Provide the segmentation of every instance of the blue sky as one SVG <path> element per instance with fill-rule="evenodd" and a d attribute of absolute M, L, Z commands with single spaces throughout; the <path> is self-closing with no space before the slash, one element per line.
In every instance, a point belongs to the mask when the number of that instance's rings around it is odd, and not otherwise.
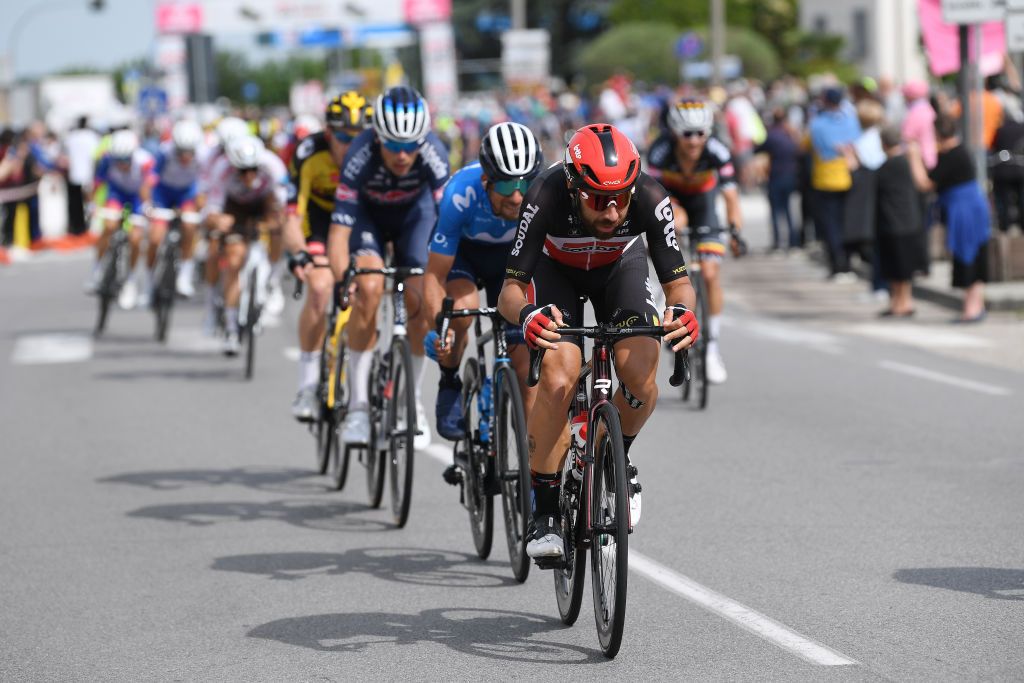
<path fill-rule="evenodd" d="M 15 70 L 19 77 L 44 75 L 72 66 L 112 67 L 130 59 L 150 55 L 155 31 L 155 0 L 106 0 L 106 8 L 99 13 L 88 10 L 89 0 L 2 0 L 4 21 L 0 23 L 0 54 L 6 57 L 10 49 L 13 24 L 30 12 L 35 13 L 23 25 L 15 42 Z"/>

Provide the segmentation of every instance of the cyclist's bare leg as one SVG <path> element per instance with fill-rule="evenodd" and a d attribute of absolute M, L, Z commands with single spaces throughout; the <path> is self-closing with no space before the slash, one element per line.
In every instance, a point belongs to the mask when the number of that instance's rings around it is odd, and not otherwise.
<path fill-rule="evenodd" d="M 513 369 L 518 377 L 520 390 L 524 405 L 525 415 L 529 415 L 534 403 L 537 391 L 537 387 L 528 387 L 526 383 L 526 379 L 528 375 L 529 359 L 528 347 L 524 344 L 517 344 L 508 348 Z"/>
<path fill-rule="evenodd" d="M 615 357 L 616 375 L 634 398 L 642 403 L 638 408 L 632 408 L 625 398 L 621 387 L 614 393 L 613 402 L 619 411 L 623 435 L 631 436 L 636 435 L 653 412 L 658 394 L 656 375 L 660 355 L 658 341 L 644 337 L 633 337 L 615 343 Z"/>
<path fill-rule="evenodd" d="M 154 267 L 156 262 L 158 248 L 165 236 L 167 231 L 168 223 L 164 220 L 159 220 L 153 219 L 150 224 L 146 257 L 146 265 L 151 271 Z"/>
<path fill-rule="evenodd" d="M 134 272 L 137 264 L 141 249 L 141 244 L 144 236 L 143 227 L 140 222 L 136 221 L 136 217 L 132 216 L 132 228 L 129 233 L 130 257 L 129 262 L 130 272 Z"/>
<path fill-rule="evenodd" d="M 240 295 L 239 276 L 245 262 L 247 251 L 247 245 L 242 235 L 231 235 L 226 238 L 223 247 L 224 261 L 223 284 L 224 306 L 229 309 L 237 309 L 240 301 Z"/>
<path fill-rule="evenodd" d="M 582 362 L 582 355 L 579 346 L 564 338 L 556 348 L 545 351 L 542 368 L 532 407 L 528 412 L 527 427 L 531 470 L 543 474 L 552 474 L 558 472 L 568 446 L 569 431 L 566 415 L 575 391 L 576 382 Z"/>
<path fill-rule="evenodd" d="M 197 221 L 185 221 L 183 220 L 181 224 L 181 252 L 183 260 L 191 260 L 194 255 L 196 237 L 199 226 Z"/>
<path fill-rule="evenodd" d="M 709 315 L 720 315 L 724 306 L 724 296 L 720 278 L 720 270 L 721 262 L 717 259 L 705 259 L 700 261 L 702 274 L 708 290 Z"/>
<path fill-rule="evenodd" d="M 347 325 L 349 346 L 354 352 L 372 350 L 376 339 L 377 312 L 379 308 L 384 288 L 384 277 L 379 275 L 364 275 L 356 278 L 357 290 L 356 294 L 352 299 L 352 312 Z M 370 253 L 356 255 L 354 259 L 356 268 L 376 269 L 385 267 L 382 259 L 378 254 Z"/>
<path fill-rule="evenodd" d="M 279 263 L 283 255 L 284 251 L 283 230 L 280 221 L 274 221 L 267 227 L 268 239 L 268 256 L 271 264 L 275 264 Z"/>
<path fill-rule="evenodd" d="M 405 282 L 405 301 L 407 313 L 407 331 L 411 346 L 413 355 L 422 358 L 424 354 L 423 347 L 423 340 L 428 330 L 434 326 L 432 321 L 427 320 L 427 313 L 424 304 L 424 276 L 409 277 Z"/>
<path fill-rule="evenodd" d="M 316 267 L 308 270 L 306 284 L 308 291 L 304 305 L 299 317 L 299 340 L 300 350 L 306 352 L 317 352 L 322 348 L 326 324 L 326 310 L 332 298 L 334 279 L 330 269 L 323 267 Z M 314 256 L 314 264 L 318 266 L 326 265 L 327 261 L 326 256 Z"/>
<path fill-rule="evenodd" d="M 97 262 L 103 257 L 109 245 L 109 242 L 112 236 L 121 226 L 120 221 L 108 219 L 103 222 L 103 230 L 97 242 L 96 246 Z"/>

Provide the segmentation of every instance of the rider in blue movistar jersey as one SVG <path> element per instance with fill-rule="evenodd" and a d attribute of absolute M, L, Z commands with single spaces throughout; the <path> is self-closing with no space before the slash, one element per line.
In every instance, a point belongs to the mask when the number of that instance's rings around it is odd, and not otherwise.
<path fill-rule="evenodd" d="M 446 295 L 454 299 L 456 308 L 475 308 L 479 306 L 479 287 L 486 289 L 488 307 L 495 307 L 505 276 L 505 267 L 510 245 L 514 241 L 524 194 L 543 166 L 540 143 L 529 129 L 518 123 L 501 123 L 492 127 L 482 139 L 480 161 L 465 167 L 455 174 L 446 186 L 440 205 L 440 215 L 430 245 L 426 281 L 426 305 L 432 319 L 436 316 Z M 452 321 L 443 351 L 436 331 L 425 340 L 428 352 L 437 356 L 441 371 L 436 412 L 438 431 L 446 439 L 457 440 L 465 437 L 466 426 L 462 417 L 461 388 L 458 367 L 467 342 L 470 318 L 457 318 Z M 513 364 L 521 379 L 525 377 L 528 358 L 518 326 L 510 326 L 509 340 Z M 523 392 L 528 405 L 533 392 Z"/>

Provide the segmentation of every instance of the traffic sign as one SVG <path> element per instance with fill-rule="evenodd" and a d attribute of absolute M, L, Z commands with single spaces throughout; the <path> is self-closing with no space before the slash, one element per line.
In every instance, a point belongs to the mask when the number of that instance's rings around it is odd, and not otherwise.
<path fill-rule="evenodd" d="M 681 61 L 690 60 L 699 56 L 703 50 L 703 42 L 699 35 L 691 31 L 682 34 L 677 41 L 675 45 L 675 56 Z"/>
<path fill-rule="evenodd" d="M 138 93 L 138 109 L 145 117 L 153 117 L 165 114 L 168 110 L 168 94 L 165 89 L 154 86 L 147 86 Z"/>

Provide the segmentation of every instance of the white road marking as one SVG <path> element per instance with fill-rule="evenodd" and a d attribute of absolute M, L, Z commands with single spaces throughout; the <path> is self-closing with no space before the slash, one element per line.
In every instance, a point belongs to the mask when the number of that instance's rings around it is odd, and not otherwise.
<path fill-rule="evenodd" d="M 828 666 L 841 666 L 854 665 L 858 662 L 824 645 L 810 639 L 780 623 L 685 576 L 673 571 L 637 552 L 630 551 L 629 563 L 632 570 L 701 607 L 718 615 L 813 664 Z"/>
<path fill-rule="evenodd" d="M 921 325 L 903 324 L 891 325 L 867 324 L 852 326 L 848 328 L 850 332 L 883 340 L 914 345 L 929 348 L 990 348 L 994 346 L 991 341 L 964 333 L 938 329 Z"/>
<path fill-rule="evenodd" d="M 81 362 L 91 358 L 93 351 L 93 343 L 91 337 L 86 335 L 70 334 L 58 334 L 28 335 L 17 338 L 11 358 L 12 364 L 48 364 Z"/>
<path fill-rule="evenodd" d="M 880 367 L 907 375 L 955 386 L 977 392 L 994 396 L 1007 396 L 1013 393 L 1010 389 L 948 375 L 927 369 L 888 360 L 879 362 Z"/>
<path fill-rule="evenodd" d="M 795 345 L 832 355 L 841 355 L 845 352 L 840 338 L 834 335 L 803 328 L 797 325 L 785 325 L 765 318 L 745 317 L 741 319 L 730 316 L 723 316 L 723 323 L 730 327 L 735 327 L 752 336 L 771 341 Z"/>
<path fill-rule="evenodd" d="M 857 665 L 857 661 L 800 634 L 782 624 L 683 575 L 673 571 L 635 551 L 630 551 L 629 568 L 655 583 L 796 655 L 814 664 L 826 666 Z M 435 459 L 446 465 L 451 463 L 451 446 L 433 442 L 428 448 L 419 452 Z"/>

